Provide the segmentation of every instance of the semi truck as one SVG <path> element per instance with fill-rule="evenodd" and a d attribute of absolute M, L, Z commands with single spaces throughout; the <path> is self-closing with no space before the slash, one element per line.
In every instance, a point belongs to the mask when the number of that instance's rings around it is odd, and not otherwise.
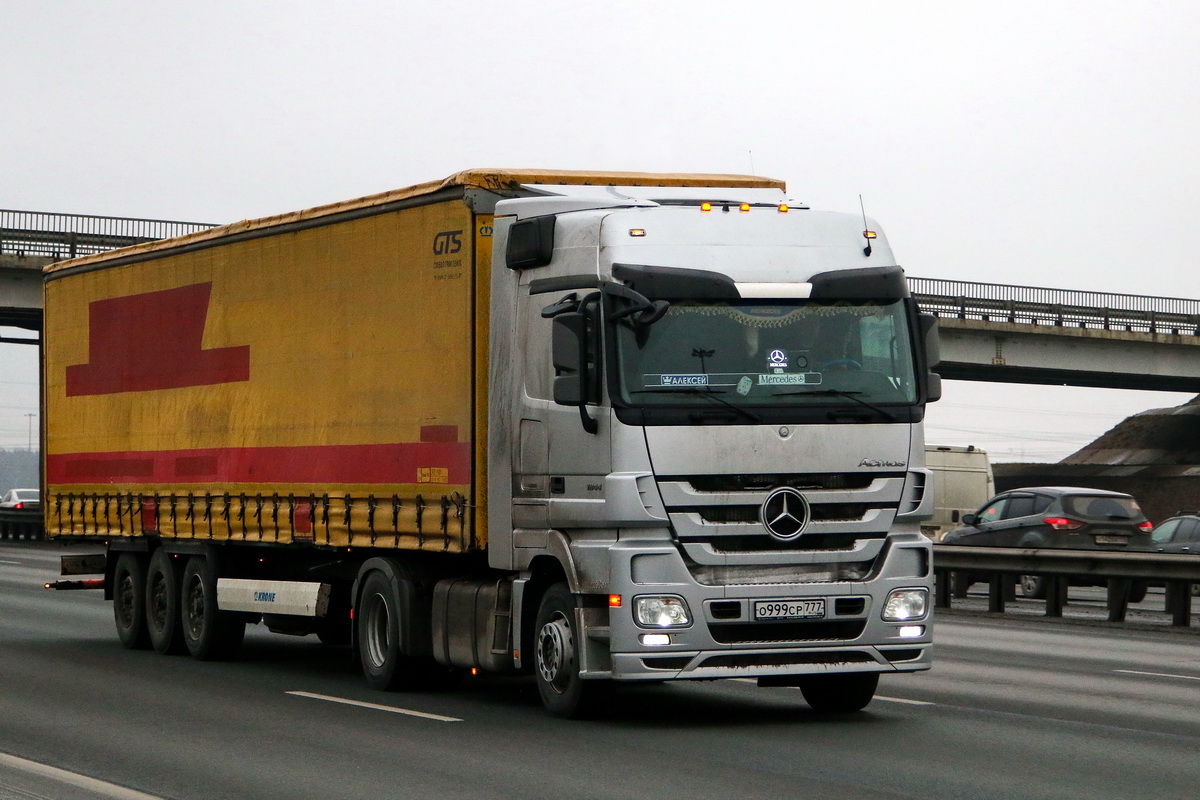
<path fill-rule="evenodd" d="M 370 686 L 386 691 L 443 684 L 468 671 L 532 675 L 546 710 L 562 718 L 593 715 L 621 682 L 750 678 L 762 686 L 798 687 L 813 709 L 856 712 L 872 700 L 880 675 L 929 669 L 931 661 L 931 548 L 919 525 L 933 510 L 922 431 L 925 404 L 940 396 L 935 320 L 919 313 L 882 231 L 864 215 L 819 212 L 788 199 L 784 182 L 755 176 L 472 169 L 441 180 L 336 204 L 223 226 L 54 264 L 46 267 L 43 378 L 45 525 L 50 538 L 97 548 L 63 556 L 61 588 L 102 588 L 123 645 L 211 660 L 234 656 L 250 623 L 352 649 Z"/>

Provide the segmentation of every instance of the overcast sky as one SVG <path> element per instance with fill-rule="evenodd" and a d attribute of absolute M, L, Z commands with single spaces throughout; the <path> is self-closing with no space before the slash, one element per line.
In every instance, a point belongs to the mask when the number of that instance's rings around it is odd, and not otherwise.
<path fill-rule="evenodd" d="M 472 166 L 755 173 L 787 180 L 791 195 L 821 209 L 857 211 L 860 193 L 909 275 L 1195 298 L 1200 286 L 1190 224 L 1200 218 L 1200 43 L 1200 2 L 802 2 L 624 2 L 399 2 L 395 0 L 166 3 L 156 0 L 0 0 L 0 208 L 222 223 L 299 209 L 436 179 Z M 928 416 L 931 442 L 983 446 L 999 460 L 1057 460 L 1135 411 L 1178 404 L 1189 395 L 954 383 Z M 0 447 L 26 447 L 28 414 L 36 411 L 36 349 L 0 344 Z"/>

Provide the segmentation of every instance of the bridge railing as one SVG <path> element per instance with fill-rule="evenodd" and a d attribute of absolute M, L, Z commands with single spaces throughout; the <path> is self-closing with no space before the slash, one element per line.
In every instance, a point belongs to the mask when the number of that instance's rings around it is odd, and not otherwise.
<path fill-rule="evenodd" d="M 48 213 L 0 209 L 0 254 L 46 257 L 61 259 L 93 254 L 125 246 L 181 235 L 211 228 L 212 224 L 161 220 Z"/>
<path fill-rule="evenodd" d="M 1193 336 L 1200 335 L 1200 300 L 1035 287 L 911 277 L 907 280 L 911 291 L 922 310 L 943 318 L 1133 332 Z"/>

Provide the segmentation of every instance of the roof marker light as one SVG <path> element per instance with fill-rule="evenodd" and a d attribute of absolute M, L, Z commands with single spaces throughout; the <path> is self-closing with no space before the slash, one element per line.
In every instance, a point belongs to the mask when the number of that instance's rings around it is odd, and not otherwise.
<path fill-rule="evenodd" d="M 645 229 L 637 228 L 628 230 L 631 237 L 645 237 L 646 233 Z"/>
<path fill-rule="evenodd" d="M 864 230 L 863 234 L 864 238 L 869 240 L 877 238 L 877 233 L 873 231 L 868 230 Z"/>
<path fill-rule="evenodd" d="M 703 213 L 711 212 L 712 208 L 712 204 L 706 201 L 701 203 L 700 208 Z"/>
<path fill-rule="evenodd" d="M 740 211 L 743 213 L 748 213 L 751 207 L 749 203 L 741 203 L 740 206 Z"/>
<path fill-rule="evenodd" d="M 789 210 L 789 206 L 785 203 L 780 203 L 777 210 L 781 213 L 787 213 Z"/>

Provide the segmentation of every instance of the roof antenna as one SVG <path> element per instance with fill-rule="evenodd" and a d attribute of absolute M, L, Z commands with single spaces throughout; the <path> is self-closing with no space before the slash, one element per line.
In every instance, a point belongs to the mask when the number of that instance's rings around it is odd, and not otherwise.
<path fill-rule="evenodd" d="M 863 237 L 868 241 L 863 250 L 865 256 L 870 257 L 873 251 L 871 241 L 877 237 L 877 233 L 869 229 L 865 212 L 865 206 L 863 201 L 861 192 L 859 196 L 860 202 L 860 208 L 862 212 L 864 226 Z"/>
<path fill-rule="evenodd" d="M 755 171 L 752 150 L 748 149 L 748 152 L 750 164 L 750 174 L 752 175 L 756 174 Z"/>

